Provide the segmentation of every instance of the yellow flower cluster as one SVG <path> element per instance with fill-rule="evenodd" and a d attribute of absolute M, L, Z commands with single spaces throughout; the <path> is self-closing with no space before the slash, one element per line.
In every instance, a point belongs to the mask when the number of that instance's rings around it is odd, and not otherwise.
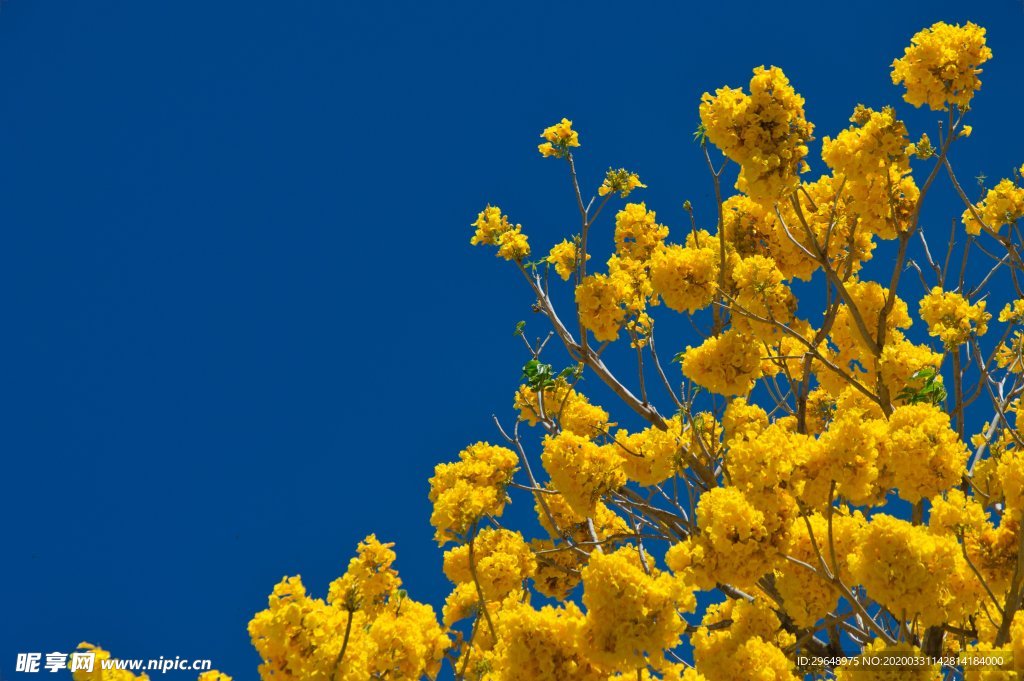
<path fill-rule="evenodd" d="M 997 231 L 1002 227 L 1016 222 L 1024 216 L 1024 189 L 1009 179 L 1003 179 L 994 187 L 988 190 L 982 200 L 971 208 L 966 209 L 962 215 L 962 221 L 968 234 L 975 235 L 980 234 L 983 224 L 992 231 Z"/>
<path fill-rule="evenodd" d="M 898 490 L 900 497 L 913 503 L 934 496 L 960 482 L 964 473 L 968 452 L 965 444 L 951 428 L 949 415 L 933 404 L 911 404 L 897 407 L 889 418 L 886 445 L 890 452 L 888 464 L 892 475 L 891 482 Z"/>
<path fill-rule="evenodd" d="M 850 407 L 837 410 L 825 433 L 820 438 L 820 456 L 813 457 L 808 465 L 809 475 L 808 487 L 817 486 L 816 494 L 808 494 L 818 505 L 827 500 L 827 483 L 835 480 L 837 493 L 857 505 L 880 503 L 891 485 L 888 468 L 889 452 L 886 443 L 888 429 L 885 419 L 873 418 L 871 413 L 862 408 Z"/>
<path fill-rule="evenodd" d="M 969 22 L 964 26 L 948 24 L 940 21 L 914 35 L 911 39 L 911 45 L 905 49 L 904 56 L 893 61 L 892 80 L 894 84 L 903 84 L 906 89 L 904 100 L 917 107 L 927 104 L 932 110 L 940 110 L 951 104 L 965 109 L 981 85 L 978 75 L 981 65 L 993 56 L 985 41 L 985 29 Z"/>
<path fill-rule="evenodd" d="M 502 681 L 606 681 L 609 674 L 601 671 L 592 664 L 582 638 L 582 632 L 586 620 L 579 608 L 571 602 L 557 608 L 548 605 L 538 610 L 523 602 L 503 610 L 497 623 L 499 641 L 493 656 L 494 674 L 485 678 Z"/>
<path fill-rule="evenodd" d="M 713 96 L 705 92 L 700 107 L 700 118 L 709 140 L 721 149 L 726 156 L 739 164 L 741 169 L 736 188 L 758 200 L 775 201 L 796 189 L 799 183 L 799 173 L 805 171 L 808 142 L 812 140 L 813 125 L 806 120 L 804 112 L 804 99 L 796 93 L 780 68 L 757 67 L 750 82 L 750 95 L 745 94 L 741 89 L 721 88 Z"/>
<path fill-rule="evenodd" d="M 744 395 L 752 389 L 753 382 L 761 376 L 763 372 L 761 361 L 762 350 L 753 338 L 734 329 L 730 329 L 720 335 L 707 338 L 700 346 L 687 348 L 683 355 L 682 364 L 683 375 L 712 392 L 728 396 L 735 395 Z"/>
<path fill-rule="evenodd" d="M 1024 450 L 1015 447 L 1002 453 L 998 460 L 996 471 L 996 476 L 1008 512 L 1018 518 L 1024 517 Z"/>
<path fill-rule="evenodd" d="M 836 363 L 855 372 L 861 367 L 870 372 L 877 371 L 876 360 L 871 351 L 869 343 L 877 342 L 876 334 L 888 291 L 878 283 L 869 281 L 857 281 L 844 285 L 853 303 L 853 308 L 845 304 L 839 305 L 829 338 L 838 349 Z M 896 296 L 885 321 L 886 343 L 897 342 L 903 339 L 900 329 L 908 328 L 912 323 L 906 302 Z M 833 388 L 828 380 L 836 381 L 834 375 L 818 374 L 825 388 Z"/>
<path fill-rule="evenodd" d="M 563 117 L 560 122 L 546 128 L 541 135 L 546 141 L 538 146 L 539 152 L 545 157 L 565 158 L 571 148 L 580 146 L 577 132 L 572 129 L 572 122 Z"/>
<path fill-rule="evenodd" d="M 1013 573 L 1016 567 L 1021 527 L 1015 513 L 1004 514 L 998 527 L 990 521 L 984 507 L 973 498 L 966 495 L 959 489 L 951 489 L 942 497 L 933 498 L 928 527 L 935 533 L 961 538 L 963 547 L 972 563 L 979 571 L 989 589 L 1001 598 L 1005 595 L 1011 583 Z"/>
<path fill-rule="evenodd" d="M 772 570 L 778 556 L 778 542 L 782 537 L 773 534 L 778 521 L 758 509 L 742 491 L 734 487 L 718 487 L 703 493 L 697 505 L 696 512 L 700 534 L 671 547 L 665 557 L 667 565 L 686 580 L 703 589 L 710 589 L 721 580 L 741 588 L 751 588 L 759 578 Z"/>
<path fill-rule="evenodd" d="M 597 503 L 591 520 L 594 532 L 592 537 L 588 519 L 574 512 L 561 494 L 544 494 L 544 507 L 538 497 L 535 509 L 540 523 L 551 536 L 567 539 L 573 543 L 562 542 L 557 548 L 552 540 L 534 540 L 531 544 L 537 556 L 537 569 L 534 578 L 534 587 L 542 594 L 563 601 L 580 580 L 580 570 L 587 564 L 590 554 L 578 546 L 592 542 L 594 536 L 606 546 L 613 546 L 615 537 L 631 534 L 631 530 L 623 519 L 601 502 Z"/>
<path fill-rule="evenodd" d="M 910 174 L 907 131 L 904 123 L 896 118 L 894 110 L 888 106 L 879 112 L 859 105 L 850 120 L 854 125 L 838 134 L 835 139 L 824 137 L 822 148 L 822 158 L 843 185 L 844 197 L 848 197 L 848 208 L 859 216 L 862 228 L 882 238 L 891 239 L 906 230 L 920 193 Z"/>
<path fill-rule="evenodd" d="M 461 451 L 457 462 L 437 464 L 430 482 L 430 500 L 433 505 L 431 523 L 435 529 L 435 538 L 441 545 L 461 535 L 465 535 L 483 515 L 500 516 L 503 512 L 507 497 L 505 489 L 517 468 L 518 459 L 516 454 L 509 449 L 479 441 Z"/>
<path fill-rule="evenodd" d="M 389 565 L 394 556 L 389 545 L 381 545 L 371 536 L 361 544 L 359 554 L 350 564 L 347 574 L 333 584 L 328 601 L 309 597 L 299 577 L 287 577 L 275 586 L 269 600 L 269 607 L 255 615 L 248 625 L 250 639 L 263 660 L 259 668 L 260 679 L 299 679 L 305 681 L 360 681 L 385 675 L 389 678 L 412 681 L 427 676 L 434 679 L 450 642 L 431 607 L 409 599 L 402 590 L 392 589 L 382 601 L 366 597 L 356 605 L 349 596 L 353 588 L 365 595 L 401 583 Z"/>
<path fill-rule="evenodd" d="M 920 301 L 920 316 L 929 326 L 929 335 L 940 338 L 946 348 L 952 350 L 965 343 L 973 336 L 980 336 L 986 333 L 991 314 L 986 312 L 986 301 L 982 300 L 973 305 L 959 293 L 943 291 L 940 287 L 935 287 Z"/>
<path fill-rule="evenodd" d="M 657 666 L 663 659 L 663 650 L 675 648 L 686 624 L 678 612 L 691 610 L 697 605 L 692 590 L 672 574 L 656 570 L 647 556 L 647 566 L 635 547 L 627 546 L 610 553 L 594 553 L 582 574 L 584 587 L 583 600 L 587 613 L 580 637 L 591 660 L 608 672 L 624 672 L 644 667 L 650 658 Z"/>
<path fill-rule="evenodd" d="M 614 445 L 621 459 L 622 468 L 628 478 L 645 486 L 660 484 L 676 473 L 680 458 L 684 450 L 683 439 L 688 427 L 682 421 L 682 417 L 678 415 L 667 421 L 667 430 L 652 426 L 633 434 L 623 429 L 616 432 L 614 439 Z"/>
<path fill-rule="evenodd" d="M 621 198 L 626 198 L 634 189 L 641 188 L 646 188 L 647 186 L 641 182 L 639 176 L 636 174 L 621 168 L 617 170 L 613 169 L 609 169 L 603 181 L 598 190 L 599 196 L 605 196 L 619 191 Z"/>
<path fill-rule="evenodd" d="M 1020 324 L 1024 319 L 1024 299 L 1018 299 L 1006 304 L 997 317 L 1000 323 L 1007 323 Z"/>
<path fill-rule="evenodd" d="M 731 439 L 725 461 L 731 484 L 743 492 L 747 497 L 748 501 L 766 513 L 766 520 L 769 531 L 776 532 L 795 509 L 790 495 L 800 495 L 803 491 L 806 462 L 820 457 L 821 446 L 816 438 L 794 431 L 792 419 L 778 419 L 752 437 Z"/>
<path fill-rule="evenodd" d="M 555 271 L 562 279 L 567 281 L 576 270 L 580 263 L 579 247 L 575 241 L 564 240 L 552 247 L 546 261 L 555 267 Z M 585 259 L 589 260 L 592 257 L 588 254 Z"/>
<path fill-rule="evenodd" d="M 357 546 L 357 556 L 350 559 L 346 574 L 330 583 L 327 602 L 348 611 L 362 610 L 372 616 L 379 613 L 393 593 L 401 586 L 401 580 L 392 566 L 396 558 L 392 543 L 381 544 L 374 535 L 370 535 Z"/>
<path fill-rule="evenodd" d="M 783 649 L 795 644 L 795 637 L 782 630 L 780 620 L 763 599 L 749 600 L 730 600 L 708 607 L 700 627 L 691 637 L 696 667 L 708 681 L 734 681 L 751 678 L 766 681 L 799 681 L 793 670 L 793 666 Z"/>
<path fill-rule="evenodd" d="M 612 274 L 598 274 L 585 276 L 575 290 L 575 300 L 578 307 L 580 318 L 586 328 L 590 330 L 597 341 L 612 341 L 617 338 L 627 314 L 624 303 L 630 292 L 628 277 L 624 273 Z"/>
<path fill-rule="evenodd" d="M 775 584 L 783 600 L 785 610 L 801 627 L 813 627 L 837 605 L 838 593 L 829 581 L 829 573 L 839 576 L 845 583 L 850 583 L 846 557 L 858 546 L 860 533 L 865 525 L 865 518 L 859 513 L 852 514 L 833 509 L 830 528 L 829 519 L 820 513 L 792 519 L 786 542 L 782 548 L 786 555 L 801 561 L 815 570 L 812 574 L 807 568 L 789 561 L 780 562 L 775 574 Z M 821 560 L 826 564 L 828 572 L 822 571 Z"/>
<path fill-rule="evenodd" d="M 521 261 L 529 255 L 530 251 L 527 237 L 522 231 L 521 224 L 512 225 L 507 216 L 502 213 L 500 208 L 488 205 L 484 210 L 479 213 L 477 219 L 472 225 L 477 229 L 469 242 L 474 245 L 493 245 L 498 246 L 498 256 L 511 261 Z"/>
<path fill-rule="evenodd" d="M 447 551 L 444 556 L 444 573 L 455 584 L 473 583 L 473 571 L 485 599 L 499 602 L 513 591 L 522 588 L 524 580 L 532 577 L 536 569 L 536 562 L 532 551 L 520 533 L 508 530 L 487 528 L 481 531 L 473 540 L 473 565 L 470 564 L 470 548 L 468 544 L 461 545 Z"/>
<path fill-rule="evenodd" d="M 645 310 L 655 292 L 650 281 L 650 261 L 653 254 L 663 249 L 663 243 L 669 229 L 657 223 L 655 212 L 647 210 L 644 203 L 626 205 L 616 216 L 615 238 L 616 251 L 608 260 L 608 272 L 595 274 L 583 278 L 575 290 L 575 298 L 581 322 L 590 330 L 598 341 L 614 341 L 624 324 L 635 347 L 643 347 L 651 330 L 652 320 Z"/>
<path fill-rule="evenodd" d="M 648 260 L 654 251 L 662 245 L 669 232 L 668 228 L 656 222 L 656 215 L 654 211 L 648 211 L 644 203 L 629 203 L 620 211 L 616 214 L 614 236 L 617 254 L 622 258 L 644 261 Z"/>
<path fill-rule="evenodd" d="M 781 332 L 778 326 L 772 323 L 791 324 L 796 308 L 796 300 L 789 288 L 784 283 L 785 277 L 772 258 L 759 255 L 754 255 L 743 259 L 733 268 L 732 277 L 737 291 L 734 300 L 739 309 L 733 316 L 733 326 L 760 340 L 768 342 L 778 337 Z M 753 320 L 748 315 L 752 315 L 768 321 Z"/>
<path fill-rule="evenodd" d="M 1014 373 L 1020 373 L 1024 366 L 1024 334 L 1019 330 L 1015 330 L 1008 341 L 1000 343 L 996 348 L 995 357 L 996 362 L 999 367 Z"/>
<path fill-rule="evenodd" d="M 764 409 L 757 405 L 748 403 L 746 399 L 739 397 L 729 401 L 722 418 L 723 439 L 727 445 L 732 446 L 734 442 L 739 443 L 751 440 L 756 437 L 768 427 L 768 416 Z"/>
<path fill-rule="evenodd" d="M 678 312 L 694 312 L 710 305 L 716 292 L 719 273 L 719 253 L 717 249 L 709 247 L 686 247 L 673 244 L 656 251 L 651 261 L 650 268 L 651 286 L 668 307 Z M 711 244 L 711 236 L 706 236 L 706 242 Z"/>
<path fill-rule="evenodd" d="M 848 557 L 850 573 L 857 582 L 865 587 L 869 596 L 900 616 L 912 619 L 916 617 L 923 627 L 949 622 L 960 623 L 978 610 L 983 589 L 963 556 L 960 544 L 951 536 L 934 534 L 925 527 L 917 526 L 885 514 L 880 514 L 873 517 L 862 532 L 859 544 Z"/>
<path fill-rule="evenodd" d="M 925 345 L 918 345 L 904 338 L 897 338 L 886 343 L 882 349 L 880 364 L 883 380 L 892 398 L 898 402 L 899 393 L 904 389 L 909 387 L 922 388 L 920 378 L 914 378 L 914 373 L 927 368 L 937 372 L 944 357 Z M 935 379 L 941 383 L 942 375 L 937 375 Z"/>
<path fill-rule="evenodd" d="M 616 445 L 598 445 L 589 439 L 568 431 L 564 431 L 556 435 L 545 435 L 541 460 L 555 488 L 564 496 L 565 500 L 575 513 L 584 517 L 592 517 L 597 502 L 602 495 L 623 485 L 627 480 L 621 466 L 621 459 L 615 450 Z"/>
<path fill-rule="evenodd" d="M 608 412 L 599 406 L 591 404 L 586 396 L 572 388 L 560 377 L 551 385 L 539 392 L 527 386 L 520 386 L 514 398 L 513 406 L 519 413 L 519 420 L 525 421 L 534 427 L 542 418 L 556 421 L 562 429 L 583 437 L 594 438 L 606 433 L 610 425 Z"/>

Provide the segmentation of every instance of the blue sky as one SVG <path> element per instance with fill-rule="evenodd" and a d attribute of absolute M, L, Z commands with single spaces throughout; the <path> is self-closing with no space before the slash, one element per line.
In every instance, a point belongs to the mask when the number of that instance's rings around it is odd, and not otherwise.
<path fill-rule="evenodd" d="M 934 115 L 909 109 L 889 80 L 889 66 L 915 31 L 939 19 L 982 23 L 995 53 L 973 112 L 974 135 L 955 156 L 962 177 L 1002 177 L 1024 161 L 1020 121 L 1024 7 L 1019 0 L 964 2 L 754 3 L 486 3 L 178 2 L 4 0 L 0 8 L 0 440 L 5 468 L 0 480 L 0 575 L 6 585 L 0 628 L 0 678 L 14 678 L 15 652 L 68 650 L 84 638 L 126 657 L 205 656 L 238 680 L 254 679 L 257 661 L 244 627 L 281 575 L 298 573 L 321 595 L 367 532 L 398 543 L 399 568 L 413 597 L 440 605 L 447 590 L 428 520 L 427 482 L 433 466 L 474 440 L 496 437 L 489 415 L 509 417 L 523 353 L 510 329 L 529 314 L 530 295 L 510 267 L 468 244 L 471 221 L 487 201 L 498 203 L 529 233 L 535 249 L 546 249 L 575 227 L 575 207 L 562 166 L 535 153 L 539 130 L 565 115 L 581 130 L 580 173 L 594 187 L 609 164 L 637 170 L 650 188 L 640 197 L 672 228 L 684 229 L 683 199 L 693 200 L 702 227 L 714 225 L 710 182 L 692 137 L 702 91 L 745 84 L 757 64 L 781 65 L 803 96 L 819 137 L 844 127 L 855 104 L 898 104 L 914 135 L 934 131 Z M 956 205 L 940 199 L 927 216 L 945 234 Z M 661 337 L 664 352 L 681 350 L 688 339 Z"/>

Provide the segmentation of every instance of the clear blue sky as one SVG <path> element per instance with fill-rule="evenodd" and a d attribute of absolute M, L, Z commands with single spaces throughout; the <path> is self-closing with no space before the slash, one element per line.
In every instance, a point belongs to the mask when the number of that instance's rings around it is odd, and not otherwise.
<path fill-rule="evenodd" d="M 398 542 L 399 565 L 412 596 L 440 605 L 447 590 L 428 520 L 427 481 L 433 466 L 476 439 L 493 438 L 491 412 L 508 417 L 522 355 L 510 329 L 529 314 L 529 296 L 508 266 L 467 244 L 475 214 L 488 201 L 500 203 L 544 250 L 572 230 L 575 209 L 561 166 L 536 154 L 539 131 L 565 114 L 582 133 L 581 172 L 592 185 L 610 164 L 636 170 L 651 188 L 640 197 L 677 231 L 685 226 L 681 200 L 693 200 L 703 225 L 712 226 L 711 186 L 692 138 L 700 94 L 721 85 L 745 85 L 757 64 L 779 64 L 804 96 L 819 137 L 844 127 L 855 104 L 902 104 L 887 69 L 915 31 L 940 19 L 984 24 L 995 53 L 976 101 L 975 134 L 956 159 L 962 176 L 1004 176 L 1024 161 L 1020 127 L 1023 11 L 1021 1 L 804 3 L 503 3 L 197 2 L 5 0 L 0 4 L 0 478 L 0 678 L 14 678 L 15 652 L 69 650 L 85 638 L 126 657 L 204 656 L 241 681 L 257 677 L 245 625 L 281 575 L 298 573 L 320 595 L 366 533 Z M 901 107 L 915 135 L 934 132 L 933 116 Z M 940 204 L 933 218 L 945 234 L 950 215 Z M 680 350 L 687 339 L 661 339 L 665 352 Z"/>

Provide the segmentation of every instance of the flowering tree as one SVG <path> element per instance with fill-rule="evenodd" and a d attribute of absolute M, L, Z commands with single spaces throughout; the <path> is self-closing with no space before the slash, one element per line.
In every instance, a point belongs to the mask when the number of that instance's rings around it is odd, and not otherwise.
<path fill-rule="evenodd" d="M 916 34 L 891 72 L 907 103 L 938 112 L 938 136 L 912 139 L 894 108 L 855 108 L 849 127 L 821 140 L 822 175 L 808 180 L 814 126 L 805 118 L 804 101 L 779 68 L 755 68 L 747 90 L 723 88 L 701 98 L 698 142 L 715 190 L 713 229 L 701 229 L 688 202 L 689 223 L 675 242 L 644 203 L 626 203 L 614 215 L 614 253 L 595 253 L 606 205 L 646 187 L 635 172 L 610 169 L 592 199 L 577 175 L 578 134 L 567 119 L 544 130 L 540 154 L 565 165 L 579 212 L 579 228 L 534 262 L 526 233 L 493 205 L 479 213 L 472 239 L 510 263 L 548 328 L 534 343 L 516 326 L 527 354 L 513 425 L 495 418 L 496 441 L 471 444 L 430 478 L 431 520 L 453 588 L 439 617 L 401 589 L 392 546 L 369 536 L 324 599 L 310 597 L 298 576 L 283 580 L 248 626 L 265 679 L 352 681 L 434 678 L 445 666 L 456 679 L 497 681 L 646 679 L 728 681 L 744 679 L 1011 679 L 1024 670 L 1024 615 L 1017 616 L 1024 587 L 1024 447 L 1014 423 L 1024 383 L 1024 239 L 1016 223 L 1024 214 L 1024 190 L 1016 174 L 970 199 L 954 171 L 953 149 L 972 133 L 967 121 L 982 66 L 991 56 L 982 27 L 937 24 Z M 951 233 L 934 234 L 920 223 L 923 201 L 944 185 L 965 205 Z M 689 345 L 669 337 L 675 358 L 658 355 L 655 309 L 689 316 L 694 332 Z M 501 523 L 511 492 L 530 498 L 539 522 L 532 538 Z M 629 418 L 646 425 L 631 432 L 612 423 L 612 404 L 598 405 L 582 392 L 582 379 L 603 383 Z M 628 344 L 621 369 L 605 364 L 612 343 Z M 1008 298 L 992 331 L 986 296 Z M 575 306 L 556 309 L 559 286 L 571 286 Z M 571 360 L 563 371 L 546 360 L 559 345 Z M 736 193 L 726 197 L 723 175 L 737 169 Z M 928 330 L 913 341 L 908 330 L 916 315 Z"/>

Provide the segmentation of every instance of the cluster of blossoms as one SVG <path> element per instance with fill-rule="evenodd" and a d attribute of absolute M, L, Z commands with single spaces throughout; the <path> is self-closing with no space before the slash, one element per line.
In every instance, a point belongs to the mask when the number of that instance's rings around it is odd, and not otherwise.
<path fill-rule="evenodd" d="M 381 544 L 372 535 L 358 546 L 358 555 L 351 560 L 345 574 L 330 584 L 327 600 L 309 597 L 300 577 L 287 577 L 274 587 L 267 609 L 257 613 L 249 623 L 249 634 L 263 661 L 259 669 L 261 679 L 292 679 L 334 681 L 360 681 L 377 678 L 412 679 L 435 677 L 451 641 L 439 623 L 432 607 L 412 600 L 399 588 L 401 581 L 392 566 L 395 556 L 391 544 Z"/>
<path fill-rule="evenodd" d="M 991 315 L 985 311 L 986 301 L 981 301 L 973 305 L 963 296 L 954 292 L 945 292 L 939 287 L 935 287 L 920 301 L 920 317 L 928 324 L 929 334 L 940 339 L 946 348 L 954 348 L 967 342 L 970 337 L 985 335 Z"/>
<path fill-rule="evenodd" d="M 507 499 L 506 486 L 510 482 L 518 463 L 517 455 L 507 448 L 480 442 L 468 447 L 461 452 L 459 461 L 438 465 L 430 482 L 430 499 L 433 504 L 431 523 L 436 529 L 436 539 L 443 544 L 451 537 L 465 535 L 470 531 L 476 521 L 484 515 L 501 516 Z"/>
<path fill-rule="evenodd" d="M 757 67 L 750 82 L 750 95 L 739 89 L 721 88 L 712 96 L 705 93 L 700 106 L 701 124 L 709 140 L 721 149 L 726 156 L 741 166 L 736 188 L 756 199 L 775 200 L 797 188 L 800 174 L 807 168 L 805 158 L 809 153 L 807 144 L 812 140 L 813 125 L 805 119 L 804 100 L 793 88 L 780 68 Z"/>
<path fill-rule="evenodd" d="M 530 251 L 527 237 L 522 231 L 521 225 L 512 225 L 507 216 L 502 213 L 500 208 L 488 205 L 485 210 L 480 212 L 473 226 L 477 229 L 471 240 L 473 245 L 493 245 L 498 247 L 498 256 L 508 260 L 521 261 L 529 255 Z"/>
<path fill-rule="evenodd" d="M 979 235 L 984 227 L 993 232 L 998 231 L 1005 226 L 1014 224 L 1024 216 L 1024 188 L 1020 187 L 1018 183 L 1009 179 L 1003 179 L 994 187 L 988 190 L 980 202 L 967 208 L 962 215 L 962 220 L 968 234 Z M 1017 173 L 1024 174 L 1024 165 Z"/>
<path fill-rule="evenodd" d="M 834 175 L 843 184 L 845 205 L 859 216 L 861 227 L 883 238 L 893 238 L 907 229 L 920 193 L 910 173 L 909 156 L 910 144 L 904 123 L 896 118 L 894 109 L 887 107 L 877 112 L 859 105 L 850 120 L 854 125 L 838 134 L 835 139 L 824 137 L 822 147 L 822 158 Z"/>
<path fill-rule="evenodd" d="M 430 481 L 431 521 L 451 586 L 438 622 L 432 607 L 410 600 L 395 569 L 393 548 L 369 536 L 324 600 L 309 597 L 298 577 L 284 579 L 249 625 L 264 679 L 365 680 L 433 678 L 446 659 L 459 681 L 706 681 L 827 679 L 1011 679 L 1024 673 L 1024 452 L 1017 419 L 1024 390 L 1024 248 L 1014 223 L 1024 216 L 1024 193 L 1017 180 L 1003 180 L 964 212 L 965 251 L 936 258 L 920 220 L 922 202 L 941 168 L 959 189 L 947 150 L 971 133 L 962 121 L 977 90 L 979 66 L 991 57 L 982 28 L 939 23 L 917 34 L 891 73 L 911 104 L 946 110 L 949 124 L 935 145 L 924 135 L 915 143 L 894 108 L 855 108 L 848 127 L 821 141 L 822 175 L 805 182 L 814 127 L 805 117 L 804 102 L 779 67 L 756 68 L 748 92 L 727 87 L 703 96 L 700 111 L 703 151 L 710 142 L 736 165 L 738 194 L 716 201 L 713 223 L 702 228 L 689 202 L 690 230 L 675 241 L 645 202 L 624 203 L 607 229 L 595 222 L 605 204 L 645 187 L 635 171 L 610 169 L 594 192 L 599 209 L 591 214 L 576 171 L 579 136 L 567 118 L 543 131 L 540 154 L 567 162 L 581 213 L 581 227 L 532 264 L 525 232 L 494 206 L 479 213 L 470 243 L 493 246 L 524 275 L 552 334 L 534 346 L 517 326 L 531 356 L 513 400 L 517 425 L 500 431 L 503 446 L 478 441 L 436 468 Z M 858 669 L 797 666 L 801 658 L 948 656 L 989 653 L 1001 659 L 985 668 L 960 670 L 927 662 Z M 657 340 L 679 352 L 672 363 L 659 359 L 654 340 L 654 307 L 686 315 L 698 337 L 688 344 L 673 326 Z M 537 522 L 520 532 L 503 526 L 510 489 L 531 495 Z M 968 262 L 975 246 L 993 264 L 976 286 L 948 262 Z M 611 344 L 626 335 L 635 381 L 613 374 Z M 552 337 L 561 342 L 569 368 L 559 373 L 539 359 Z M 552 268 L 575 305 L 570 314 L 558 315 L 548 276 Z M 997 318 L 1003 335 L 991 344 L 987 296 L 1011 295 Z M 602 271 L 587 271 L 596 243 L 611 250 Z M 912 175 L 917 163 L 935 164 L 920 188 Z M 614 422 L 604 397 L 630 408 Z M 979 425 L 974 413 L 987 398 L 994 409 Z M 671 395 L 670 411 L 658 411 L 655 391 Z M 992 284 L 1009 271 L 1002 291 Z"/>
<path fill-rule="evenodd" d="M 927 104 L 932 110 L 940 110 L 949 106 L 968 107 L 975 93 L 981 86 L 979 66 L 991 58 L 992 52 L 985 40 L 985 29 L 971 23 L 961 26 L 940 22 L 914 35 L 902 58 L 893 61 L 892 80 L 894 84 L 903 84 L 906 89 L 904 100 L 917 107 Z"/>

